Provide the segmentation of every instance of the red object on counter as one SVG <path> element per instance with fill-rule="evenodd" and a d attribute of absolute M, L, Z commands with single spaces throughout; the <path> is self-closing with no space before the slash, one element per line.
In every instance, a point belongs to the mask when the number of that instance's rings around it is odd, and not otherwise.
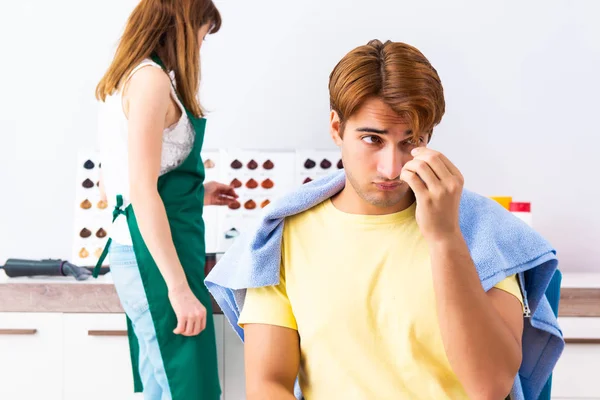
<path fill-rule="evenodd" d="M 514 212 L 531 212 L 531 203 L 529 202 L 511 202 L 509 207 L 509 211 Z"/>

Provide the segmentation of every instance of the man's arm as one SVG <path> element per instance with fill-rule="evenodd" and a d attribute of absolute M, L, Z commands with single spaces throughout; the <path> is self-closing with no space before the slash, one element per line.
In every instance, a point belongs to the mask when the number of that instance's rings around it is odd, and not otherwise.
<path fill-rule="evenodd" d="M 300 343 L 297 324 L 287 293 L 286 271 L 282 260 L 279 285 L 247 289 L 243 309 L 240 314 L 238 323 L 244 330 L 245 341 L 244 345 L 246 384 L 246 395 L 248 400 L 295 400 L 294 393 L 294 383 L 299 372 L 300 358 Z M 282 256 L 285 251 L 282 243 Z M 284 227 L 284 244 L 286 232 Z"/>
<path fill-rule="evenodd" d="M 493 288 L 486 294 L 483 289 L 466 245 L 461 236 L 430 245 L 432 271 L 438 316 L 442 338 L 448 359 L 454 371 L 471 399 L 504 399 L 509 393 L 520 366 L 522 357 L 521 338 L 523 327 L 522 305 L 514 296 L 501 290 Z"/>
<path fill-rule="evenodd" d="M 244 347 L 246 382 L 246 395 L 248 400 L 295 400 L 294 391 L 294 384 L 299 371 L 300 355 L 298 331 L 292 329 L 278 326 L 262 324 L 245 324 L 244 329 L 245 342 Z"/>
<path fill-rule="evenodd" d="M 414 159 L 405 164 L 400 176 L 414 191 L 417 203 L 416 220 L 429 246 L 438 317 L 442 339 L 450 365 L 471 399 L 503 399 L 509 394 L 521 363 L 521 338 L 523 327 L 522 307 L 519 301 L 512 295 L 496 289 L 484 292 L 468 248 L 461 233 L 458 217 L 459 207 L 464 179 L 456 167 L 442 154 L 426 148 L 413 149 Z"/>

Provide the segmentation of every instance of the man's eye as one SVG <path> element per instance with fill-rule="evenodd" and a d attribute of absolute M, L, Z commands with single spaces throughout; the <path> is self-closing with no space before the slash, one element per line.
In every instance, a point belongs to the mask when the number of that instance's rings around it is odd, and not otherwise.
<path fill-rule="evenodd" d="M 369 144 L 377 144 L 381 143 L 381 139 L 377 136 L 370 135 L 362 138 L 362 140 Z"/>

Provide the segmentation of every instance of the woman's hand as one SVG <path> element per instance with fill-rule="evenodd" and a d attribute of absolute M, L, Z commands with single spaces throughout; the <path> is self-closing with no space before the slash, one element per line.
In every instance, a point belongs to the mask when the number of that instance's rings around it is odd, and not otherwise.
<path fill-rule="evenodd" d="M 220 183 L 212 181 L 205 183 L 204 188 L 204 205 L 216 205 L 227 206 L 236 201 L 238 197 L 233 187 Z"/>
<path fill-rule="evenodd" d="M 177 317 L 177 327 L 172 332 L 186 336 L 193 336 L 197 335 L 205 329 L 206 325 L 206 309 L 193 293 L 187 284 L 173 289 L 169 290 L 169 299 L 172 306 Z"/>

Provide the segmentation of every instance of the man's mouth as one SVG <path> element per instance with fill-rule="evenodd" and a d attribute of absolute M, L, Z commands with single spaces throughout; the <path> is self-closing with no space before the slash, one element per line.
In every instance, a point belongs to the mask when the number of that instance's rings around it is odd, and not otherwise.
<path fill-rule="evenodd" d="M 401 182 L 397 181 L 395 182 L 375 182 L 376 187 L 380 190 L 387 191 L 393 190 L 398 188 L 401 184 Z"/>

